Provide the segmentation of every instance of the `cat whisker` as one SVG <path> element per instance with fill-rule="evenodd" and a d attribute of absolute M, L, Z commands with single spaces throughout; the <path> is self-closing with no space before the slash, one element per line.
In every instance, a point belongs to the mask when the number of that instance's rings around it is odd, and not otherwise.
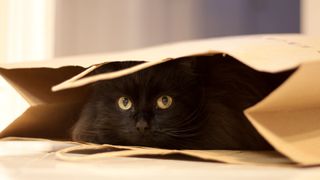
<path fill-rule="evenodd" d="M 203 108 L 202 107 L 198 107 L 198 108 L 186 117 L 185 116 L 184 121 L 179 121 L 171 126 L 171 132 L 174 131 L 177 133 L 187 133 L 193 131 L 198 131 L 202 128 L 205 123 L 205 117 L 201 118 L 203 120 L 199 121 L 199 116 L 204 116 Z M 178 128 L 179 130 L 179 131 L 177 130 Z"/>

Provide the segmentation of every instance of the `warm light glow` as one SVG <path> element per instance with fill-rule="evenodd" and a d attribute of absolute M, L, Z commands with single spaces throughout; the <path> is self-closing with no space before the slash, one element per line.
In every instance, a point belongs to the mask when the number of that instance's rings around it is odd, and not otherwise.
<path fill-rule="evenodd" d="M 23 98 L 16 92 L 14 88 L 12 88 L 0 75 L 0 132 L 3 130 L 10 124 L 26 110 L 29 106 L 29 105 L 24 98 Z"/>
<path fill-rule="evenodd" d="M 51 58 L 53 55 L 54 13 L 54 4 L 55 4 L 53 0 L 30 0 L 26 1 L 16 0 L 9 0 L 8 3 L 7 16 L 8 20 L 7 27 L 7 39 L 6 48 L 7 50 L 5 58 L 7 62 L 19 62 L 27 60 L 41 60 Z"/>

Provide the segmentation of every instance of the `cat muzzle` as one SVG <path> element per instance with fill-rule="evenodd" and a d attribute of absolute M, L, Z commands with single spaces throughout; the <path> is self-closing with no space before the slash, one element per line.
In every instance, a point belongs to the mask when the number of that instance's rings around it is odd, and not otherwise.
<path fill-rule="evenodd" d="M 147 122 L 143 119 L 139 119 L 136 124 L 136 126 L 137 130 L 141 133 L 145 133 L 149 128 L 149 126 Z"/>

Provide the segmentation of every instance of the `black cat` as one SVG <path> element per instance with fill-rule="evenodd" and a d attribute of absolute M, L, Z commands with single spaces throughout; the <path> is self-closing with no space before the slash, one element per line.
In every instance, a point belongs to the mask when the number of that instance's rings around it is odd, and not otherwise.
<path fill-rule="evenodd" d="M 243 110 L 255 104 L 267 95 L 279 85 L 293 72 L 291 71 L 275 74 L 260 72 L 252 69 L 229 56 L 215 55 L 186 57 L 158 65 L 120 78 L 97 82 L 92 85 L 92 93 L 83 109 L 79 119 L 72 130 L 72 138 L 76 141 L 84 141 L 102 144 L 145 146 L 175 149 L 213 149 L 266 150 L 272 148 L 257 132 L 243 114 Z M 139 62 L 113 62 L 96 69 L 95 74 L 114 71 L 139 64 Z"/>

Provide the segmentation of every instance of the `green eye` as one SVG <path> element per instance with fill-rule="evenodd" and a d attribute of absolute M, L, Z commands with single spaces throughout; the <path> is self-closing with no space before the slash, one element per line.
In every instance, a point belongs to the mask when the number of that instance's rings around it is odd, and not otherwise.
<path fill-rule="evenodd" d="M 165 109 L 169 108 L 172 104 L 173 100 L 172 97 L 165 95 L 164 96 L 160 96 L 157 100 L 157 107 L 159 107 L 161 109 Z"/>
<path fill-rule="evenodd" d="M 120 97 L 118 100 L 118 106 L 123 110 L 128 110 L 132 107 L 132 103 L 130 99 L 126 97 Z"/>

